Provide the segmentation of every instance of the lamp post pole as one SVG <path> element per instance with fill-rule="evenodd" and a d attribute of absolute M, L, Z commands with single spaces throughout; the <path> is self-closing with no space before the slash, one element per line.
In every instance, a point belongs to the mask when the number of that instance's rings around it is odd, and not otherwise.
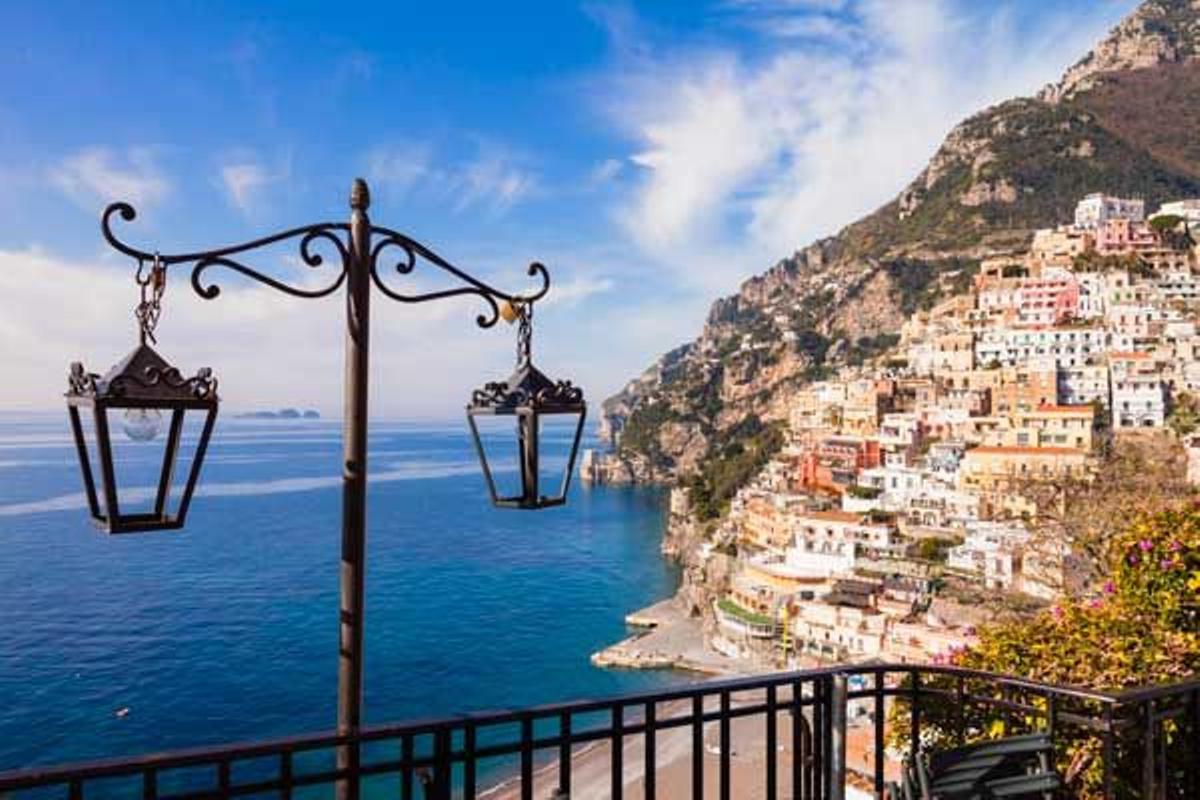
<path fill-rule="evenodd" d="M 370 306 L 370 251 L 369 192 L 365 181 L 356 179 L 350 194 L 350 230 L 347 272 L 343 440 L 343 514 L 341 542 L 337 733 L 342 736 L 356 733 L 361 723 L 363 660 L 364 587 L 366 520 Z M 338 752 L 338 767 L 357 775 L 359 756 L 358 747 L 341 747 Z M 358 780 L 339 782 L 339 797 L 351 800 L 358 796 Z"/>

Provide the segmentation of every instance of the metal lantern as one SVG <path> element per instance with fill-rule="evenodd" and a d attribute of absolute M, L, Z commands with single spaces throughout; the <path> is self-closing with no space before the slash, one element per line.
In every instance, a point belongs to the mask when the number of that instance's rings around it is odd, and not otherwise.
<path fill-rule="evenodd" d="M 138 278 L 144 293 L 137 314 L 141 329 L 141 344 L 103 376 L 87 372 L 80 362 L 71 364 L 67 405 L 91 516 L 98 526 L 110 533 L 140 532 L 181 528 L 187 513 L 218 410 L 217 382 L 209 368 L 201 369 L 194 377 L 186 378 L 146 343 L 156 323 L 165 276 L 158 265 L 147 279 Z M 152 462 L 158 466 L 156 485 L 149 487 L 148 510 L 131 511 L 134 493 L 145 494 L 147 489 L 118 485 L 118 474 L 112 430 L 119 425 L 130 441 L 149 444 L 166 428 L 161 459 L 154 453 Z M 186 412 L 193 411 L 203 415 L 201 431 L 180 492 L 173 498 L 172 487 L 180 456 Z M 90 452 L 84 421 L 92 423 L 94 454 Z M 99 484 L 92 464 L 98 465 Z"/>
<path fill-rule="evenodd" d="M 517 368 L 506 381 L 488 383 L 481 389 L 475 391 L 467 408 L 467 416 L 488 489 L 494 506 L 510 508 L 539 509 L 563 505 L 568 492 L 586 415 L 586 408 L 582 390 L 568 381 L 552 381 L 532 364 L 530 353 L 532 330 L 532 303 L 527 303 L 514 308 L 510 306 L 504 310 L 505 316 L 520 320 Z M 507 496 L 498 491 L 476 419 L 484 416 L 505 416 L 515 418 L 520 487 L 518 494 Z M 540 478 L 541 420 L 549 416 L 576 417 L 572 441 L 564 472 L 554 494 L 543 494 Z"/>

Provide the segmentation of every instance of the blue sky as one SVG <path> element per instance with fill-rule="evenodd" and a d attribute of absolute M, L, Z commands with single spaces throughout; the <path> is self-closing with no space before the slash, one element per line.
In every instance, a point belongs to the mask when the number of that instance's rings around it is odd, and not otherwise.
<path fill-rule="evenodd" d="M 1133 6 L 1132 1 L 971 3 L 967 0 L 698 0 L 640 3 L 4 3 L 0 10 L 0 333 L 15 380 L 0 395 L 0 408 L 41 408 L 57 403 L 66 363 L 80 357 L 100 371 L 132 344 L 130 265 L 103 249 L 96 220 L 107 200 L 130 199 L 142 213 L 126 230 L 130 239 L 166 251 L 228 243 L 309 221 L 343 218 L 350 179 L 361 174 L 372 183 L 374 221 L 406 232 L 503 288 L 520 289 L 528 261 L 543 260 L 555 275 L 554 297 L 538 310 L 534 350 L 548 373 L 577 379 L 597 402 L 671 347 L 696 335 L 712 299 L 816 237 L 829 234 L 890 198 L 917 172 L 952 124 L 981 106 L 1049 83 Z M 231 279 L 221 299 L 206 303 L 191 295 L 185 275 L 174 275 L 166 297 L 160 349 L 186 369 L 210 363 L 221 375 L 224 397 L 235 409 L 293 403 L 338 413 L 341 303 L 292 300 Z M 457 414 L 470 388 L 510 369 L 513 330 L 477 331 L 470 301 L 413 309 L 378 299 L 376 306 L 374 407 L 387 417 L 444 418 Z M 287 252 L 256 262 L 284 276 L 302 271 Z"/>

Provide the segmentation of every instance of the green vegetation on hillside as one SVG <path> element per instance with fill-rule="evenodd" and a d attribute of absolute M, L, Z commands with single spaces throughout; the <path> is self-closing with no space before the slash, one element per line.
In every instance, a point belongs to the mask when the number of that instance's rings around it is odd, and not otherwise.
<path fill-rule="evenodd" d="M 1171 109 L 1186 117 L 1163 125 L 1160 106 L 1139 111 L 1137 125 L 1123 123 L 1122 110 L 1135 100 L 1135 90 L 1123 90 L 1119 81 L 1057 105 L 1030 98 L 1008 101 L 971 117 L 959 128 L 959 139 L 976 143 L 971 155 L 951 156 L 931 188 L 919 183 L 913 190 L 918 205 L 905 215 L 895 200 L 841 233 L 849 251 L 865 257 L 886 257 L 889 252 L 912 244 L 927 250 L 956 251 L 990 241 L 997 236 L 1071 221 L 1077 199 L 1092 191 L 1144 197 L 1150 209 L 1168 199 L 1200 195 L 1200 147 L 1187 120 L 1194 116 L 1200 125 L 1200 64 L 1175 69 L 1190 76 L 1188 85 L 1181 88 L 1166 78 L 1164 70 L 1147 70 L 1139 80 L 1135 71 L 1119 79 L 1161 100 L 1169 96 Z M 996 200 L 968 206 L 962 196 L 976 183 L 994 188 L 1002 184 L 1016 192 L 1011 203 Z M 1026 232 L 1011 244 L 1020 248 L 1028 243 Z"/>
<path fill-rule="evenodd" d="M 668 404 L 660 402 L 644 403 L 637 406 L 627 419 L 620 435 L 621 446 L 643 454 L 655 462 L 661 461 L 663 456 L 658 438 L 662 425 L 679 417 Z"/>
<path fill-rule="evenodd" d="M 757 415 L 749 415 L 730 428 L 722 432 L 712 440 L 699 472 L 685 478 L 682 483 L 690 490 L 692 507 L 698 518 L 703 521 L 715 519 L 723 515 L 736 491 L 760 471 L 785 442 L 782 423 L 765 424 Z"/>
<path fill-rule="evenodd" d="M 849 348 L 845 357 L 846 363 L 852 366 L 859 366 L 876 357 L 889 351 L 897 345 L 901 338 L 899 334 L 889 333 L 881 333 L 874 336 L 867 336 L 859 337 Z"/>

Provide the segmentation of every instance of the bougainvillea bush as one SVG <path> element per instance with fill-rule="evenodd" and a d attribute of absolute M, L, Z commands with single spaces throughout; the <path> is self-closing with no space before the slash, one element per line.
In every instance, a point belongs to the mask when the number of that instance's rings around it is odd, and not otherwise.
<path fill-rule="evenodd" d="M 1180 681 L 1200 673 L 1200 504 L 1141 515 L 1108 544 L 1109 576 L 1087 596 L 1070 598 L 1032 618 L 983 628 L 977 646 L 954 653 L 951 660 L 956 666 L 1023 677 L 1042 682 L 1108 690 Z M 922 701 L 922 725 L 931 728 L 934 745 L 989 737 L 1046 726 L 1043 715 L 1006 714 L 997 708 L 965 707 L 947 698 Z M 1092 796 L 1101 780 L 1100 743 L 1096 738 L 1064 724 L 1057 732 L 1062 752 L 1059 766 L 1079 796 Z M 1135 786 L 1140 779 L 1141 741 L 1117 749 L 1117 779 Z M 894 745 L 905 745 L 910 716 L 907 704 L 895 703 L 890 728 Z M 927 686 L 954 694 L 955 680 L 941 677 Z M 1182 744 L 1178 731 L 1168 722 L 1168 748 Z M 1083 704 L 1075 710 L 1088 714 L 1098 713 L 1100 707 Z M 1025 698 L 1036 709 L 1046 706 L 1038 697 Z M 969 692 L 984 690 L 985 682 L 971 683 Z"/>

